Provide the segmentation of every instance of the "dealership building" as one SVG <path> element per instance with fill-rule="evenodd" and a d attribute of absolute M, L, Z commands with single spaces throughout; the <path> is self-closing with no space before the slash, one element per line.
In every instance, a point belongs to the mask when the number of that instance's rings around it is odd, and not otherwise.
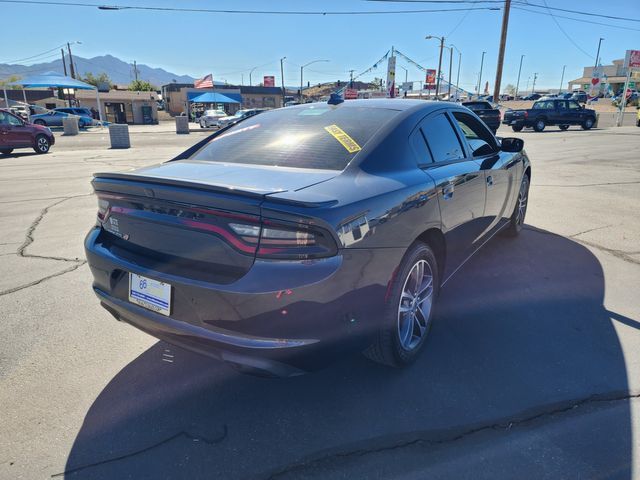
<path fill-rule="evenodd" d="M 627 74 L 627 68 L 624 67 L 624 59 L 613 60 L 612 65 L 600 65 L 599 68 L 603 77 L 602 83 L 610 85 L 611 92 L 615 95 L 619 93 L 623 90 Z M 581 90 L 588 91 L 590 87 L 594 69 L 594 66 L 584 67 L 582 77 L 569 81 L 568 86 L 569 91 L 576 90 Z M 631 81 L 640 82 L 640 72 L 634 71 L 631 75 Z"/>
<path fill-rule="evenodd" d="M 213 88 L 202 88 L 196 89 L 193 84 L 179 83 L 170 83 L 161 87 L 162 97 L 164 101 L 166 111 L 170 114 L 175 116 L 187 111 L 187 105 L 195 98 L 205 93 L 217 93 L 238 103 L 222 103 L 211 106 L 223 110 L 228 114 L 232 114 L 239 109 L 244 108 L 279 108 L 283 106 L 282 90 L 278 87 L 250 86 L 217 85 Z"/>

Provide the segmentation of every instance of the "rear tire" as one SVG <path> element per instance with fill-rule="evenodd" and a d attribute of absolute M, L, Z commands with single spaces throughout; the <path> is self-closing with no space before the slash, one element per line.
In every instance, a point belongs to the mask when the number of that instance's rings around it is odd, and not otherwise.
<path fill-rule="evenodd" d="M 13 149 L 14 148 L 10 148 L 6 149 L 1 149 L 0 152 L 1 155 L 8 155 L 12 153 Z"/>
<path fill-rule="evenodd" d="M 559 125 L 560 130 L 565 131 L 569 128 L 569 125 Z"/>
<path fill-rule="evenodd" d="M 595 123 L 595 120 L 591 117 L 589 117 L 583 122 L 582 127 L 584 130 L 588 130 L 592 128 Z"/>
<path fill-rule="evenodd" d="M 534 131 L 538 132 L 542 132 L 545 128 L 546 127 L 546 123 L 544 119 L 536 119 L 533 126 Z"/>
<path fill-rule="evenodd" d="M 523 226 L 527 208 L 528 202 L 529 187 L 530 181 L 528 175 L 525 174 L 523 177 L 516 204 L 510 219 L 508 227 L 504 231 L 507 236 L 515 237 L 519 235 Z"/>
<path fill-rule="evenodd" d="M 515 132 L 519 132 L 523 130 L 523 126 L 514 126 L 516 125 L 512 126 L 512 130 Z"/>
<path fill-rule="evenodd" d="M 49 152 L 50 146 L 50 142 L 48 138 L 44 135 L 38 135 L 35 140 L 35 142 L 34 151 L 39 154 L 45 154 Z"/>
<path fill-rule="evenodd" d="M 33 123 L 37 125 L 44 126 L 46 126 L 46 122 L 45 121 L 40 119 L 36 119 Z"/>
<path fill-rule="evenodd" d="M 373 343 L 365 350 L 364 355 L 374 362 L 396 367 L 406 366 L 416 360 L 425 343 L 432 324 L 435 302 L 439 292 L 440 282 L 438 266 L 434 252 L 426 243 L 416 242 L 407 251 L 389 287 L 390 295 L 383 312 L 382 324 Z"/>

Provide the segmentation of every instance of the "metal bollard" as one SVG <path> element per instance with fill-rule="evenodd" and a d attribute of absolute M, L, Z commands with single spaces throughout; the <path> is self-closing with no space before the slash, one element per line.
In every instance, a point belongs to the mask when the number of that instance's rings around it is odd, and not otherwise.
<path fill-rule="evenodd" d="M 109 127 L 109 133 L 111 145 L 111 149 L 119 149 L 130 148 L 130 141 L 129 130 L 128 125 L 124 124 L 110 124 Z"/>
<path fill-rule="evenodd" d="M 176 133 L 179 134 L 189 134 L 189 118 L 186 116 L 177 116 L 176 118 L 175 116 L 176 124 Z"/>
<path fill-rule="evenodd" d="M 79 128 L 78 117 L 72 116 L 62 117 L 63 131 L 63 135 L 68 136 L 73 136 L 79 134 Z"/>

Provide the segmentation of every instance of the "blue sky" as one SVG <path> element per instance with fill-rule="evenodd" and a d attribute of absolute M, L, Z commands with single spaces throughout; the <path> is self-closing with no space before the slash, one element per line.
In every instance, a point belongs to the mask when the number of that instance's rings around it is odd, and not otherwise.
<path fill-rule="evenodd" d="M 348 70 L 353 69 L 358 73 L 370 67 L 393 45 L 427 68 L 437 68 L 438 41 L 424 39 L 425 35 L 444 35 L 463 52 L 460 85 L 469 90 L 477 81 L 482 51 L 486 51 L 482 80 L 494 83 L 502 11 L 481 11 L 395 15 L 329 16 L 287 16 L 128 11 L 103 11 L 92 8 L 14 4 L 2 4 L 1 9 L 4 20 L 0 33 L 0 63 L 37 54 L 68 41 L 80 40 L 83 44 L 74 46 L 74 52 L 86 58 L 109 53 L 120 58 L 195 76 L 213 73 L 215 79 L 239 83 L 244 72 L 244 82 L 248 84 L 248 70 L 259 65 L 253 74 L 254 85 L 263 75 L 274 74 L 279 85 L 279 59 L 285 55 L 285 79 L 288 86 L 300 82 L 300 65 L 316 59 L 330 59 L 329 63 L 319 63 L 305 68 L 305 79 L 315 83 L 348 78 Z M 563 65 L 567 65 L 565 81 L 581 76 L 582 67 L 593 64 L 599 37 L 604 37 L 600 54 L 603 64 L 624 56 L 625 49 L 640 49 L 640 23 L 555 13 L 635 29 L 628 30 L 584 23 L 556 17 L 559 27 L 549 15 L 512 9 L 502 84 L 515 83 L 521 54 L 525 54 L 521 83 L 522 89 L 535 71 L 539 74 L 536 86 L 558 88 Z M 328 1 L 242 0 L 228 1 L 105 0 L 106 4 L 267 10 L 388 10 L 442 8 L 460 8 L 466 5 L 435 5 L 427 3 L 381 3 L 356 0 Z M 574 9 L 603 14 L 640 18 L 640 2 L 636 0 L 587 0 L 575 1 L 547 0 L 548 6 Z M 399 58 L 398 65 L 407 67 L 409 80 L 420 80 L 424 74 Z M 386 64 L 360 79 L 366 80 L 385 76 Z M 398 68 L 398 80 L 404 80 L 404 69 Z M 457 67 L 457 54 L 454 54 L 454 79 Z M 531 0 L 542 5 L 545 0 Z M 448 71 L 447 62 L 442 69 Z"/>

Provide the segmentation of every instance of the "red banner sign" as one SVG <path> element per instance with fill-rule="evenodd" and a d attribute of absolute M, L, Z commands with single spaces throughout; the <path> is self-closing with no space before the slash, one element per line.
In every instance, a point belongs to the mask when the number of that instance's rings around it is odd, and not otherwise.
<path fill-rule="evenodd" d="M 275 85 L 275 77 L 273 76 L 264 76 L 263 79 L 263 85 L 266 87 L 274 87 Z"/>
<path fill-rule="evenodd" d="M 434 69 L 427 69 L 426 72 L 426 77 L 425 81 L 427 89 L 433 88 L 435 87 L 436 81 L 436 70 Z"/>
<path fill-rule="evenodd" d="M 344 98 L 345 100 L 350 99 L 357 99 L 358 97 L 358 92 L 356 89 L 352 89 L 348 88 L 344 90 Z"/>

